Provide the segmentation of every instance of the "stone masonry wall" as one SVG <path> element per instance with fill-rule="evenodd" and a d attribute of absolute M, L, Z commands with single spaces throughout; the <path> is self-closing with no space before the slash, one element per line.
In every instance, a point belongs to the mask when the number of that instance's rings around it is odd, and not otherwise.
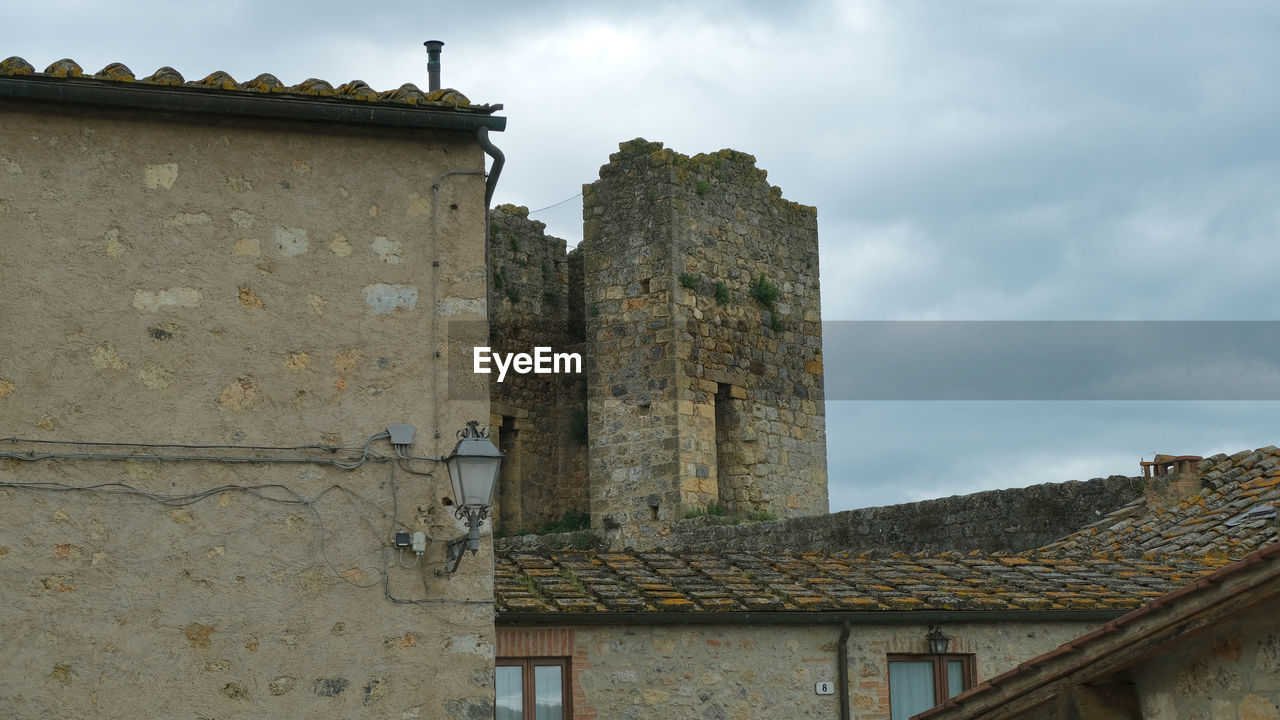
<path fill-rule="evenodd" d="M 840 624 L 820 625 L 652 625 L 616 626 L 530 627 L 498 626 L 498 657 L 564 657 L 572 659 L 574 718 L 610 718 L 636 720 L 655 717 L 741 719 L 789 717 L 820 719 L 839 717 L 839 694 L 817 695 L 816 682 L 835 682 Z M 953 637 L 951 652 L 976 656 L 976 682 L 989 679 L 1096 627 L 1100 622 L 1009 622 L 1001 623 L 944 623 L 944 630 Z M 867 720 L 889 720 L 888 654 L 924 654 L 927 623 L 904 622 L 854 626 L 849 641 L 850 703 L 855 717 Z"/>
<path fill-rule="evenodd" d="M 589 468 L 593 525 L 612 539 L 639 546 L 652 543 L 687 513 L 717 503 L 738 516 L 761 510 L 785 517 L 826 513 L 827 505 L 816 220 L 813 208 L 784 201 L 749 155 L 728 151 L 690 158 L 639 139 L 622 144 L 593 184 L 584 186 L 584 257 L 587 351 L 592 360 L 588 386 Z"/>
<path fill-rule="evenodd" d="M 1018 551 L 1038 548 L 1073 532 L 1142 495 L 1139 478 L 1113 477 L 990 491 L 890 506 L 867 508 L 772 523 L 717 524 L 718 518 L 698 518 L 681 522 L 671 536 L 663 539 L 662 548 L 704 551 L 723 549 L 762 550 L 780 547 L 833 552 Z"/>
<path fill-rule="evenodd" d="M 669 202 L 669 170 L 661 163 L 650 166 L 645 152 L 615 153 L 601 170 L 599 182 L 584 186 L 584 239 L 580 247 L 584 257 L 586 350 L 591 359 L 588 377 L 589 474 L 592 526 L 612 537 L 652 536 L 682 515 L 680 448 L 676 379 L 679 369 L 675 353 L 675 326 L 671 305 L 672 234 L 675 220 Z"/>
<path fill-rule="evenodd" d="M 744 522 L 730 525 L 727 518 L 702 517 L 678 521 L 671 534 L 656 545 L 664 551 L 752 551 L 784 549 L 858 553 L 1008 551 L 1036 549 L 1061 538 L 1142 496 L 1140 478 L 1112 477 L 983 492 L 891 506 L 874 507 L 775 522 Z M 502 545 L 509 549 L 568 546 L 573 540 L 569 535 L 505 537 Z"/>
<path fill-rule="evenodd" d="M 588 503 L 585 467 L 586 453 L 585 374 L 509 374 L 499 383 L 496 374 L 490 375 L 492 435 L 506 453 L 496 510 L 502 532 L 533 529 L 574 512 L 585 513 Z M 490 338 L 494 351 L 531 353 L 539 345 L 557 352 L 582 354 L 582 336 L 571 331 L 569 268 L 564 239 L 545 236 L 545 224 L 528 219 L 528 208 L 502 204 L 490 212 Z"/>
<path fill-rule="evenodd" d="M 0 715 L 15 718 L 54 717 L 492 717 L 494 647 L 490 543 L 451 575 L 442 572 L 442 541 L 461 533 L 441 499 L 451 493 L 443 469 L 421 459 L 394 464 L 387 440 L 373 440 L 362 464 L 365 441 L 396 421 L 416 425 L 415 456 L 447 454 L 456 428 L 489 414 L 482 380 L 442 375 L 449 356 L 465 349 L 446 342 L 446 322 L 485 323 L 483 155 L 470 135 L 324 128 L 315 125 L 185 120 L 57 106 L 0 103 L 0 241 L 5 257 L 0 298 L 0 544 Z M 387 547 L 395 529 L 424 531 L 432 540 L 421 563 L 392 555 Z M 448 382 L 476 385 L 478 399 L 458 400 L 445 389 Z"/>

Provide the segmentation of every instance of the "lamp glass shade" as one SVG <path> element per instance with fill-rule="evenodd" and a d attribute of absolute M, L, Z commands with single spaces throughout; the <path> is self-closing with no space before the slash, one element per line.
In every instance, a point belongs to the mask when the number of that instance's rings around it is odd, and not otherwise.
<path fill-rule="evenodd" d="M 942 632 L 937 626 L 932 626 L 926 637 L 930 652 L 934 654 L 944 654 L 948 651 L 951 637 Z"/>
<path fill-rule="evenodd" d="M 459 441 L 452 455 L 446 459 L 446 464 L 451 480 L 455 502 L 460 506 L 491 506 L 502 457 L 501 453 L 488 438 L 476 437 L 467 437 Z"/>

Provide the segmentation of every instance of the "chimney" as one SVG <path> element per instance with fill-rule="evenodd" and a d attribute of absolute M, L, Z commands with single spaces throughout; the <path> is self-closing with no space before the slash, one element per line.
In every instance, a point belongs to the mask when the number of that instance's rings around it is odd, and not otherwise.
<path fill-rule="evenodd" d="M 1170 508 L 1176 506 L 1181 501 L 1199 491 L 1201 487 L 1199 464 L 1204 458 L 1197 456 L 1182 456 L 1156 455 L 1152 461 L 1144 461 L 1140 463 L 1143 471 L 1144 485 L 1144 495 L 1148 506 L 1154 508 Z"/>
<path fill-rule="evenodd" d="M 442 41 L 434 40 L 430 40 L 423 43 L 427 50 L 428 62 L 427 66 L 428 74 L 429 92 L 439 90 L 441 86 L 440 75 L 440 58 L 441 50 L 444 44 Z"/>

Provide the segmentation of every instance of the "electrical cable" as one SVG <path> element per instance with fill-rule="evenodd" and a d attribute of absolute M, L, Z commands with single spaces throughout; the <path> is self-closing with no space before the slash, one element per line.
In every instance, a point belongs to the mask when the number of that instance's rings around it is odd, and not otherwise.
<path fill-rule="evenodd" d="M 582 196 L 582 192 L 579 192 L 574 195 L 566 199 L 541 208 L 529 211 L 529 216 L 561 205 Z"/>
<path fill-rule="evenodd" d="M 26 453 L 0 452 L 0 457 L 26 462 L 62 459 L 164 461 L 192 462 L 263 463 L 304 463 L 335 467 L 347 470 L 357 469 L 371 459 L 379 461 L 389 461 L 393 459 L 371 450 L 371 445 L 376 440 L 388 437 L 389 433 L 383 431 L 370 437 L 362 448 L 339 448 L 346 452 L 360 452 L 359 458 L 346 462 L 323 458 L 203 455 L 172 455 L 153 453 L 37 453 L 30 449 Z M 295 451 L 303 449 L 321 449 L 332 453 L 339 449 L 328 446 L 311 446 L 277 447 L 202 446 L 126 443 L 107 443 L 28 439 L 24 438 L 10 437 L 0 439 L 0 443 L 25 443 L 112 447 L 210 449 L 255 449 L 275 451 Z"/>
<path fill-rule="evenodd" d="M 398 519 L 398 501 L 395 467 L 399 466 L 409 473 L 433 477 L 432 472 L 413 469 L 406 464 L 413 460 L 439 462 L 445 458 L 407 455 L 399 445 L 393 445 L 395 458 L 371 450 L 374 441 L 390 437 L 386 430 L 369 437 L 361 448 L 322 445 L 282 446 L 243 446 L 73 441 L 11 437 L 0 438 L 0 443 L 17 443 L 134 448 L 152 450 L 169 448 L 192 450 L 245 450 L 265 452 L 295 452 L 314 450 L 329 452 L 359 453 L 358 457 L 346 462 L 324 458 L 217 455 L 174 455 L 154 453 L 85 453 L 57 452 L 37 453 L 29 448 L 25 453 L 3 452 L 0 457 L 27 462 L 62 459 L 107 460 L 196 461 L 237 463 L 310 463 L 350 470 L 358 469 L 370 460 L 389 462 L 392 508 L 391 514 L 368 498 L 340 484 L 329 485 L 310 498 L 283 484 L 267 483 L 252 485 L 225 484 L 192 493 L 176 494 L 154 493 L 119 481 L 84 485 L 70 485 L 59 482 L 0 482 L 0 487 L 31 491 L 78 492 L 137 496 L 168 507 L 180 507 L 192 504 L 221 493 L 236 491 L 270 502 L 306 507 L 316 519 L 321 558 L 332 573 L 345 582 L 359 588 L 370 588 L 382 583 L 386 599 L 398 604 L 494 604 L 493 599 L 399 598 L 391 595 L 388 559 L 389 546 L 381 548 L 382 567 L 370 568 L 382 577 L 369 583 L 356 582 L 339 570 L 329 558 L 327 548 L 328 530 L 316 504 L 332 491 L 344 493 L 352 503 L 369 507 L 391 522 L 391 538 L 397 527 L 412 528 Z M 425 591 L 429 593 L 425 563 L 420 570 Z M 420 565 L 420 556 L 413 565 L 405 566 L 397 559 L 397 564 L 407 569 Z"/>

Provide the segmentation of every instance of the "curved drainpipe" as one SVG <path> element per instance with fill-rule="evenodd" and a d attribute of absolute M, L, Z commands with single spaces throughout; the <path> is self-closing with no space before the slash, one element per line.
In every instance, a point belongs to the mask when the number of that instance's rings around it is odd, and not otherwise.
<path fill-rule="evenodd" d="M 493 161 L 486 183 L 485 201 L 486 215 L 505 161 L 503 153 L 488 139 L 488 127 L 479 127 L 477 131 L 477 139 L 484 152 L 491 157 Z"/>
<path fill-rule="evenodd" d="M 492 299 L 491 279 L 492 275 L 490 247 L 490 205 L 505 159 L 503 153 L 488 138 L 488 128 L 480 127 L 477 131 L 477 140 L 483 151 L 493 159 L 490 171 L 486 179 L 484 215 L 484 260 L 486 325 L 488 320 L 489 304 Z"/>
<path fill-rule="evenodd" d="M 840 697 L 840 714 L 841 720 L 851 720 L 851 714 L 848 665 L 848 647 L 847 643 L 851 633 L 851 623 L 847 620 L 842 623 L 842 628 L 838 643 L 838 690 Z"/>

